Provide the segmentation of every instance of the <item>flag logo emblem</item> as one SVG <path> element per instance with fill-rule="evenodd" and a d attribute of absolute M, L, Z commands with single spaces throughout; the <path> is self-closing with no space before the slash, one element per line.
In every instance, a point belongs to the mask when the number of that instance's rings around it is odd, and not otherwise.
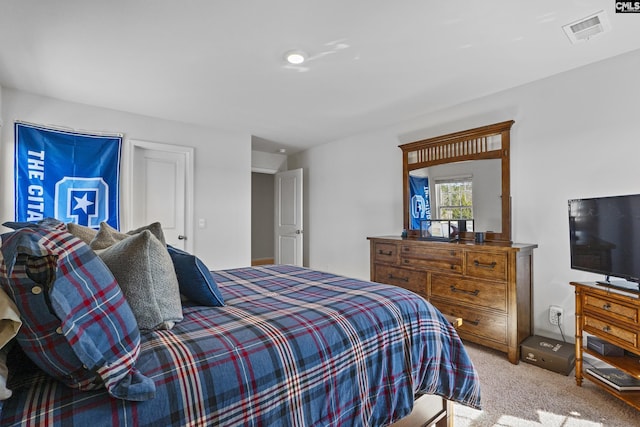
<path fill-rule="evenodd" d="M 77 224 L 97 229 L 100 223 L 109 219 L 108 199 L 108 186 L 101 177 L 87 178 L 65 177 L 56 184 L 55 193 L 55 217 L 64 222 L 73 222 Z"/>

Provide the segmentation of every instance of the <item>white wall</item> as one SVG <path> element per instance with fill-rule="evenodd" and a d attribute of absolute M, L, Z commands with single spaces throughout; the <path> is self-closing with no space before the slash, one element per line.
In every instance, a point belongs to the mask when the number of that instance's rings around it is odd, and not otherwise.
<path fill-rule="evenodd" d="M 365 237 L 386 234 L 400 234 L 403 226 L 402 213 L 402 169 L 401 152 L 397 145 L 397 136 L 390 130 L 384 130 L 327 144 L 290 156 L 288 164 L 290 169 L 302 167 L 304 171 L 304 266 L 361 278 L 369 279 L 369 243 Z"/>
<path fill-rule="evenodd" d="M 574 333 L 574 289 L 568 283 L 575 280 L 597 280 L 603 277 L 570 269 L 567 203 L 569 198 L 639 193 L 640 128 L 638 117 L 640 110 L 640 86 L 637 81 L 640 64 L 640 51 L 635 51 L 612 59 L 441 111 L 424 115 L 394 126 L 323 145 L 289 157 L 289 167 L 305 167 L 306 227 L 306 266 L 369 279 L 369 248 L 366 236 L 390 234 L 399 235 L 402 228 L 402 174 L 399 144 L 512 119 L 516 121 L 512 129 L 511 173 L 513 208 L 513 241 L 523 243 L 535 243 L 540 246 L 534 251 L 534 333 L 559 337 L 559 329 L 548 324 L 547 307 L 553 303 L 564 308 L 563 330 L 568 340 L 572 340 Z"/>
<path fill-rule="evenodd" d="M 287 155 L 256 151 L 252 151 L 252 172 L 274 174 L 278 172 L 287 170 Z"/>
<path fill-rule="evenodd" d="M 251 179 L 251 138 L 249 134 L 229 132 L 99 108 L 32 95 L 24 92 L 3 88 L 2 92 L 1 117 L 4 123 L 0 136 L 0 223 L 9 220 L 13 220 L 14 205 L 13 198 L 13 161 L 14 145 L 13 124 L 16 119 L 44 125 L 64 126 L 77 130 L 84 130 L 123 133 L 126 140 L 131 139 L 190 146 L 195 148 L 195 166 L 194 217 L 206 219 L 207 228 L 194 230 L 194 251 L 210 269 L 220 269 L 250 265 Z"/>

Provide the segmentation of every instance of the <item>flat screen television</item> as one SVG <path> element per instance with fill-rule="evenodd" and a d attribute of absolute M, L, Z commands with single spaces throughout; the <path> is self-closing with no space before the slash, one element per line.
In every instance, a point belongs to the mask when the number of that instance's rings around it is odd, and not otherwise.
<path fill-rule="evenodd" d="M 632 195 L 590 198 L 568 200 L 570 238 L 571 268 L 605 275 L 605 280 L 598 283 L 640 289 L 640 194 Z M 610 276 L 625 279 L 617 281 L 611 281 Z"/>

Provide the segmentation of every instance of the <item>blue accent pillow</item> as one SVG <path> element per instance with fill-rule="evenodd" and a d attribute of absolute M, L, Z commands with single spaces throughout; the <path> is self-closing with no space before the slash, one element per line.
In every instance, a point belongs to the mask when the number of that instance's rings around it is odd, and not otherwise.
<path fill-rule="evenodd" d="M 203 262 L 195 256 L 170 245 L 166 246 L 173 262 L 181 293 L 190 300 L 204 306 L 225 306 L 224 300 L 216 283 L 210 272 Z"/>
<path fill-rule="evenodd" d="M 65 231 L 43 228 L 26 228 L 2 235 L 2 245 L 0 249 L 0 285 L 14 302 L 20 312 L 23 324 L 15 338 L 26 355 L 44 371 L 68 386 L 82 390 L 106 388 L 111 396 L 122 399 L 140 401 L 154 398 L 156 389 L 153 381 L 138 372 L 135 366 L 140 350 L 140 334 L 134 315 L 111 272 L 86 243 Z"/>

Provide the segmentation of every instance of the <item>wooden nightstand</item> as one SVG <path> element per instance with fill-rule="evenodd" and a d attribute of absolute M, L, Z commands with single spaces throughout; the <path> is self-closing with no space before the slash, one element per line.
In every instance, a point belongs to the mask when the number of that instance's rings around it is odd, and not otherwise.
<path fill-rule="evenodd" d="M 576 357 L 575 372 L 577 386 L 581 386 L 584 377 L 588 379 L 609 393 L 640 410 L 640 391 L 625 391 L 621 392 L 609 386 L 586 372 L 583 363 L 583 354 L 587 354 L 604 362 L 640 380 L 640 344 L 638 340 L 640 333 L 640 291 L 624 291 L 611 287 L 603 286 L 593 283 L 586 283 L 570 282 L 575 288 L 576 339 L 575 344 Z M 626 354 L 620 356 L 606 356 L 583 346 L 583 332 L 592 335 L 624 349 Z"/>

